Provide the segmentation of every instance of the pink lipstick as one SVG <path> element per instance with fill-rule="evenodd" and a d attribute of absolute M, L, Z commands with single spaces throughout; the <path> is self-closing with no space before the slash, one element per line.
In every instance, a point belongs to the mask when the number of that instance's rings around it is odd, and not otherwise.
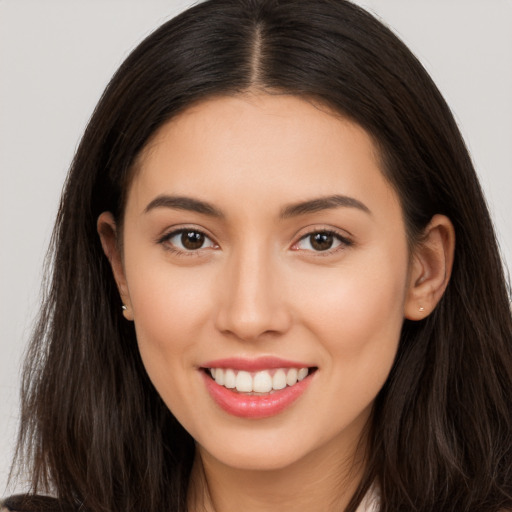
<path fill-rule="evenodd" d="M 307 389 L 312 381 L 312 376 L 317 368 L 300 362 L 285 360 L 273 357 L 262 357 L 255 359 L 232 358 L 210 361 L 201 366 L 204 383 L 212 399 L 225 411 L 235 416 L 254 419 L 270 417 L 278 414 L 295 402 Z"/>

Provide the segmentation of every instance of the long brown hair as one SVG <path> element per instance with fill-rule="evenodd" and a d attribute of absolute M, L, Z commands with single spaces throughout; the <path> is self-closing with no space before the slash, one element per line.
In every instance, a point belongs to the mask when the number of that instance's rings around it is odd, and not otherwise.
<path fill-rule="evenodd" d="M 47 293 L 25 366 L 22 393 L 22 418 L 17 457 L 31 475 L 32 492 L 52 492 L 66 504 L 92 511 L 186 511 L 187 490 L 195 443 L 163 403 L 147 377 L 138 352 L 133 325 L 122 320 L 120 299 L 96 231 L 96 219 L 102 211 L 112 211 L 120 223 L 134 161 L 150 137 L 161 125 L 199 99 L 218 94 L 236 94 L 250 89 L 275 90 L 319 100 L 366 128 L 380 150 L 382 170 L 400 196 L 411 244 L 415 241 L 435 213 L 447 214 L 455 226 L 457 243 L 452 279 L 436 310 L 422 322 L 405 321 L 394 367 L 376 400 L 369 430 L 370 446 L 364 478 L 345 512 L 353 512 L 372 482 L 379 481 L 383 511 L 441 511 L 494 512 L 512 504 L 512 324 L 507 287 L 489 214 L 471 161 L 451 112 L 425 70 L 399 39 L 367 12 L 345 0 L 209 0 L 192 8 L 162 26 L 137 47 L 113 77 L 94 112 L 72 164 L 61 202 L 53 238 Z"/>

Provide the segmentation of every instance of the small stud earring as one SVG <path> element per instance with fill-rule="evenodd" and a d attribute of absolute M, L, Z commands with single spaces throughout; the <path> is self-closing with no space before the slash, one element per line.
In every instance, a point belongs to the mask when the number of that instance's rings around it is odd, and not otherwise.
<path fill-rule="evenodd" d="M 127 310 L 127 306 L 123 304 L 122 306 L 122 310 L 125 311 Z"/>
<path fill-rule="evenodd" d="M 419 309 L 420 312 L 423 312 L 424 311 L 424 307 L 422 306 L 420 306 Z"/>

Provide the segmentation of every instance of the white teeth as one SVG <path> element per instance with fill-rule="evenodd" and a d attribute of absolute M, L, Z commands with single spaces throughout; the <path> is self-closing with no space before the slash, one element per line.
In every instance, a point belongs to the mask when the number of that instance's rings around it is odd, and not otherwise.
<path fill-rule="evenodd" d="M 273 379 L 267 371 L 261 371 L 256 373 L 253 380 L 253 392 L 266 393 L 272 390 L 273 386 Z"/>
<path fill-rule="evenodd" d="M 209 370 L 212 377 L 216 383 L 229 389 L 236 389 L 236 391 L 244 393 L 268 393 L 274 390 L 279 390 L 283 389 L 287 386 L 292 386 L 303 380 L 309 373 L 309 369 L 306 367 L 302 368 L 281 368 L 274 370 L 264 370 L 253 373 L 241 370 L 217 368 L 210 368 Z"/>
<path fill-rule="evenodd" d="M 292 368 L 290 370 L 289 368 L 286 378 L 286 382 L 288 386 L 292 386 L 292 385 L 296 384 L 297 380 L 298 369 Z"/>
<path fill-rule="evenodd" d="M 242 392 L 253 392 L 253 381 L 252 377 L 249 372 L 243 371 L 239 371 L 236 377 L 236 387 L 237 391 Z"/>
<path fill-rule="evenodd" d="M 286 387 L 287 383 L 287 377 L 285 371 L 282 369 L 278 369 L 274 375 L 272 379 L 272 388 L 276 390 L 284 389 Z"/>
<path fill-rule="evenodd" d="M 302 381 L 308 374 L 308 368 L 302 368 L 300 369 L 299 369 L 297 377 L 298 381 Z"/>
<path fill-rule="evenodd" d="M 219 368 L 215 370 L 215 379 L 216 383 L 220 385 L 224 385 L 224 371 L 221 369 Z"/>
<path fill-rule="evenodd" d="M 224 386 L 229 389 L 235 388 L 236 386 L 236 376 L 233 370 L 231 369 L 226 369 L 224 375 Z"/>

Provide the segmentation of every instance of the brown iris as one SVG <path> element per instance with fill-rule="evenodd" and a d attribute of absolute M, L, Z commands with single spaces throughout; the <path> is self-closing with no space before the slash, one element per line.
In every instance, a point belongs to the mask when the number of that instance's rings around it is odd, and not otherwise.
<path fill-rule="evenodd" d="M 181 235 L 181 242 L 184 248 L 191 250 L 195 250 L 199 249 L 203 246 L 205 239 L 205 234 L 195 231 L 184 231 Z"/>
<path fill-rule="evenodd" d="M 312 248 L 318 251 L 324 251 L 329 249 L 332 247 L 334 240 L 334 235 L 330 233 L 325 232 L 321 232 L 310 235 L 310 241 Z"/>

